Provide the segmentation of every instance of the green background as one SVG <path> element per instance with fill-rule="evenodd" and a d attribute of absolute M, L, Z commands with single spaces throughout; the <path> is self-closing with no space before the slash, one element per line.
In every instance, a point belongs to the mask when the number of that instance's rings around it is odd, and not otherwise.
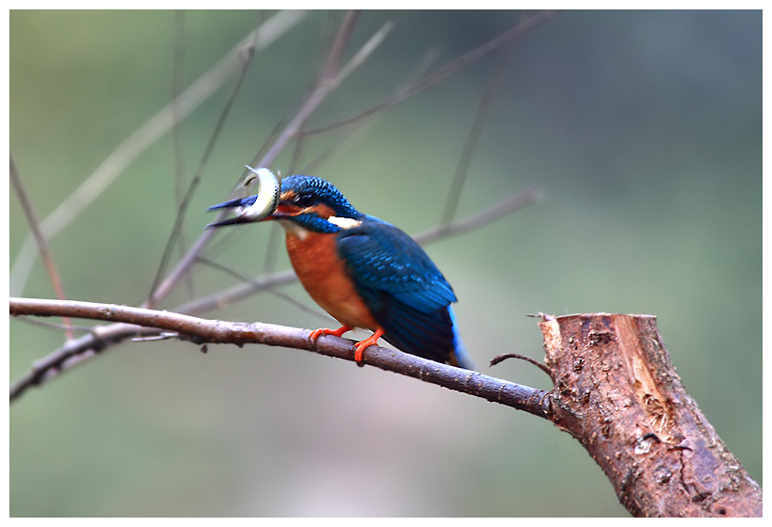
<path fill-rule="evenodd" d="M 761 15 L 760 11 L 563 12 L 518 42 L 472 161 L 458 214 L 463 217 L 524 188 L 538 186 L 547 198 L 479 231 L 436 242 L 426 248 L 457 291 L 457 317 L 468 349 L 482 366 L 493 355 L 512 351 L 542 358 L 540 332 L 528 313 L 620 312 L 654 314 L 681 379 L 728 447 L 761 484 L 761 182 Z M 275 516 L 322 515 L 539 516 L 626 515 L 603 474 L 576 441 L 542 419 L 410 379 L 305 352 L 257 346 L 210 346 L 206 355 L 185 343 L 127 343 L 17 400 L 10 409 L 10 504 L 12 516 Z M 176 14 L 169 12 L 13 11 L 10 16 L 10 150 L 40 218 L 45 217 L 88 176 L 119 143 L 171 99 Z M 356 207 L 415 233 L 437 225 L 481 96 L 499 64 L 501 53 L 489 56 L 366 125 L 357 139 L 311 171 L 336 183 Z M 139 157 L 106 192 L 50 243 L 68 298 L 135 305 L 147 296 L 175 214 L 173 141 L 168 134 Z M 255 59 L 193 201 L 182 233 L 189 244 L 212 218 L 204 209 L 224 198 L 274 127 L 307 93 L 324 46 L 342 15 L 314 12 Z M 350 48 L 357 49 L 388 19 L 396 24 L 383 46 L 328 99 L 309 124 L 320 127 L 368 109 L 409 76 L 428 49 L 439 53 L 434 70 L 512 26 L 522 14 L 515 12 L 363 12 Z M 187 86 L 268 15 L 259 12 L 201 12 L 185 13 L 183 81 Z M 288 266 L 283 244 L 271 245 L 271 226 L 252 226 L 219 236 L 205 256 L 244 275 L 257 276 L 270 252 L 278 270 Z M 264 293 L 205 317 L 315 328 L 329 323 L 275 296 Z M 11 320 L 10 377 L 14 382 L 37 360 L 63 344 L 61 332 Z M 183 123 L 185 177 L 194 172 L 232 85 L 231 81 Z M 508 361 L 485 372 L 547 390 L 548 378 L 527 363 Z M 199 265 L 194 272 L 194 294 L 211 294 L 237 281 L 220 271 Z M 10 255 L 12 264 L 29 229 L 13 192 L 10 199 Z M 38 261 L 22 295 L 53 298 L 49 279 Z M 301 170 L 343 135 L 339 132 L 308 140 L 302 152 Z M 313 304 L 296 283 L 281 290 L 307 306 Z M 160 306 L 170 309 L 187 298 L 187 287 Z M 287 171 L 291 157 L 286 153 L 273 167 Z"/>

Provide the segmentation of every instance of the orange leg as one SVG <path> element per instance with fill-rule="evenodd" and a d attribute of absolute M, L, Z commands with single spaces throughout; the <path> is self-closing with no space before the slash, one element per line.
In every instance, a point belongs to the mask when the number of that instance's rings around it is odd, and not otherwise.
<path fill-rule="evenodd" d="M 362 362 L 363 358 L 364 350 L 368 347 L 372 345 L 376 345 L 380 337 L 383 336 L 384 332 L 383 328 L 378 328 L 373 335 L 366 339 L 357 343 L 355 346 L 355 361 L 359 366 L 363 366 Z"/>
<path fill-rule="evenodd" d="M 355 361 L 359 366 L 363 366 L 363 355 L 366 348 L 372 345 L 376 345 L 378 340 L 383 336 L 384 332 L 383 328 L 378 328 L 372 336 L 355 344 Z M 312 331 L 309 336 L 310 340 L 315 343 L 318 338 L 323 335 L 330 335 L 340 337 L 345 333 L 355 328 L 351 327 L 353 326 L 344 325 L 335 330 L 324 328 L 317 329 Z"/>
<path fill-rule="evenodd" d="M 323 335 L 332 335 L 337 337 L 341 337 L 345 333 L 355 328 L 351 327 L 353 326 L 344 325 L 339 328 L 335 330 L 324 328 L 317 329 L 311 332 L 309 337 L 311 341 L 315 343 L 318 338 Z"/>

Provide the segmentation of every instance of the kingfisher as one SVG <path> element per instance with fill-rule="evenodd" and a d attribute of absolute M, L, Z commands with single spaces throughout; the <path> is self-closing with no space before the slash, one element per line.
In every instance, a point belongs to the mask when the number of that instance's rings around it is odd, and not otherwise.
<path fill-rule="evenodd" d="M 261 221 L 277 221 L 283 227 L 288 255 L 299 280 L 312 299 L 341 324 L 338 329 L 321 328 L 311 332 L 310 339 L 314 342 L 322 335 L 340 336 L 356 327 L 373 331 L 371 336 L 355 344 L 355 361 L 362 366 L 365 348 L 376 344 L 381 337 L 403 352 L 470 370 L 478 369 L 462 344 L 452 306 L 457 298 L 451 286 L 421 246 L 406 233 L 393 225 L 355 209 L 336 187 L 321 177 L 298 175 L 287 176 L 279 183 L 268 169 L 258 168 L 254 173 L 273 176 L 275 201 L 270 205 L 271 188 L 264 192 L 262 182 L 258 194 L 217 204 L 207 210 L 235 209 L 240 215 L 208 225 L 214 227 Z"/>

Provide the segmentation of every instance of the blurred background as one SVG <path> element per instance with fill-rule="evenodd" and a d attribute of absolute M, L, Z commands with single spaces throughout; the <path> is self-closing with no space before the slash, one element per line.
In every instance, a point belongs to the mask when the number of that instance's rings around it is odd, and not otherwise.
<path fill-rule="evenodd" d="M 548 390 L 547 376 L 527 363 L 511 360 L 489 369 L 486 361 L 499 353 L 516 352 L 543 359 L 540 331 L 528 313 L 620 312 L 654 314 L 682 381 L 728 447 L 761 485 L 761 349 L 762 79 L 760 11 L 568 12 L 530 32 L 516 45 L 473 158 L 457 215 L 462 218 L 527 187 L 540 187 L 546 198 L 475 232 L 444 239 L 426 247 L 459 296 L 456 313 L 467 346 L 485 373 Z M 210 346 L 206 356 L 190 343 L 125 343 L 14 402 L 10 410 L 10 504 L 12 516 L 391 516 L 626 516 L 605 476 L 577 442 L 542 419 L 411 379 L 296 350 L 258 346 Z M 46 218 L 128 136 L 171 100 L 175 52 L 182 86 L 188 86 L 272 13 L 229 11 L 12 11 L 10 15 L 10 150 L 39 217 Z M 415 234 L 438 224 L 476 109 L 503 56 L 498 51 L 369 122 L 349 139 L 341 130 L 305 141 L 297 167 L 333 181 L 356 207 Z M 179 156 L 168 133 L 139 156 L 101 196 L 50 242 L 69 299 L 138 305 L 148 294 L 175 215 L 175 170 L 192 177 L 235 81 L 231 80 L 182 123 Z M 204 209 L 224 199 L 275 127 L 305 96 L 342 13 L 313 12 L 255 57 L 194 197 L 181 233 L 187 248 L 212 218 Z M 487 11 L 363 12 L 347 58 L 388 20 L 395 26 L 381 47 L 333 93 L 308 123 L 312 128 L 340 121 L 376 104 L 412 75 L 429 52 L 432 71 L 515 25 L 523 13 Z M 204 256 L 248 277 L 289 266 L 276 226 L 241 227 L 219 235 Z M 316 328 L 330 322 L 265 292 L 202 317 Z M 61 331 L 10 320 L 10 381 L 64 342 Z M 171 309 L 189 298 L 214 293 L 239 281 L 218 269 L 196 266 L 191 287 L 182 287 L 159 307 Z M 10 267 L 30 231 L 15 194 L 10 195 Z M 55 297 L 43 265 L 37 260 L 20 295 Z M 318 311 L 297 283 L 280 291 Z M 310 163 L 344 137 L 344 144 L 322 163 Z M 293 164 L 290 150 L 272 167 L 286 172 Z"/>

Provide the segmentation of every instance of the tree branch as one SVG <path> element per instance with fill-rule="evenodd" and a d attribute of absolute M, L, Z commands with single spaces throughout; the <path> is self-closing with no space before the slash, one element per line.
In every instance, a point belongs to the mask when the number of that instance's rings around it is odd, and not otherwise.
<path fill-rule="evenodd" d="M 10 298 L 10 315 L 61 316 L 65 314 L 72 317 L 117 322 L 107 332 L 100 331 L 102 338 L 117 339 L 137 335 L 158 335 L 162 330 L 175 332 L 179 338 L 199 344 L 261 344 L 294 348 L 352 361 L 354 357 L 353 341 L 330 336 L 321 336 L 315 344 L 309 340 L 309 330 L 262 323 L 242 323 L 208 320 L 178 313 L 98 303 L 41 299 Z M 385 370 L 405 375 L 504 405 L 519 409 L 546 418 L 548 409 L 545 391 L 520 385 L 478 373 L 424 359 L 387 348 L 372 346 L 365 352 L 364 363 Z M 37 365 L 20 381 L 14 384 L 11 390 L 11 400 L 17 398 L 28 388 L 50 378 L 48 371 L 60 371 L 70 366 L 66 362 L 79 353 L 75 345 L 58 351 L 54 360 Z"/>

